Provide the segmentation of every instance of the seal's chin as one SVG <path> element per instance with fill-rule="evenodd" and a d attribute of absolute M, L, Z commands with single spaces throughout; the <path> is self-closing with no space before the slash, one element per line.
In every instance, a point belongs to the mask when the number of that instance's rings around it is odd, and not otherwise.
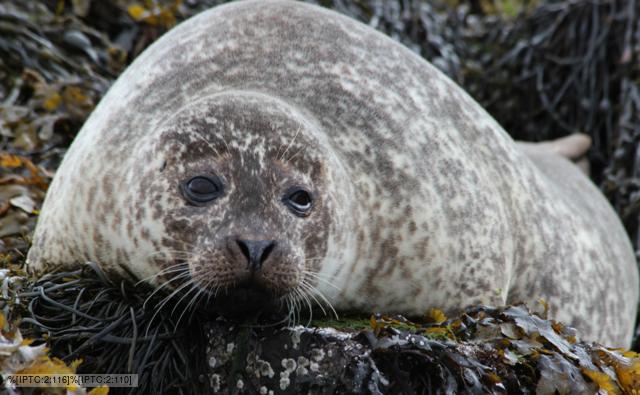
<path fill-rule="evenodd" d="M 241 319 L 276 311 L 278 306 L 278 296 L 260 284 L 254 281 L 246 281 L 231 288 L 222 291 L 218 293 L 212 303 L 213 310 L 223 316 L 228 318 Z"/>

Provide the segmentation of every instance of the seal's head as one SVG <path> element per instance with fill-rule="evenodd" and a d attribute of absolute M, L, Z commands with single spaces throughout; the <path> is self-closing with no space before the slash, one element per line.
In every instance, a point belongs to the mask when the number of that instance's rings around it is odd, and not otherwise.
<path fill-rule="evenodd" d="M 216 295 L 214 304 L 230 313 L 256 308 L 287 295 L 304 292 L 315 285 L 315 276 L 325 256 L 332 227 L 333 212 L 339 204 L 341 194 L 334 193 L 332 161 L 322 149 L 313 125 L 273 99 L 256 94 L 236 93 L 215 96 L 190 105 L 165 119 L 159 131 L 150 135 L 153 144 L 141 144 L 150 151 L 144 155 L 159 160 L 160 166 L 151 168 L 145 163 L 132 170 L 138 177 L 139 196 L 146 197 L 136 202 L 135 212 L 151 210 L 151 219 L 162 221 L 163 249 L 166 253 L 155 256 L 155 267 L 166 269 L 162 279 L 207 290 Z"/>

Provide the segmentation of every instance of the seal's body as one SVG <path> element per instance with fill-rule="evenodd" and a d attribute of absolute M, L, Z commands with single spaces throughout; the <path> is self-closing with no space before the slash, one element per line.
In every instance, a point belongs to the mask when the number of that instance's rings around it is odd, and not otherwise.
<path fill-rule="evenodd" d="M 435 68 L 399 44 L 363 24 L 319 7 L 284 1 L 247 1 L 216 7 L 181 24 L 152 45 L 120 77 L 89 118 L 61 164 L 45 201 L 27 262 L 36 270 L 90 260 L 99 262 L 104 269 L 154 283 L 187 280 L 196 296 L 205 288 L 234 308 L 236 290 L 254 290 L 292 302 L 303 295 L 325 297 L 338 309 L 420 314 L 431 306 L 452 310 L 478 303 L 498 304 L 546 299 L 553 317 L 577 326 L 587 339 L 599 340 L 608 345 L 629 345 L 638 300 L 638 274 L 632 249 L 621 224 L 603 196 L 573 164 L 557 155 L 534 152 L 528 157 L 473 99 Z"/>

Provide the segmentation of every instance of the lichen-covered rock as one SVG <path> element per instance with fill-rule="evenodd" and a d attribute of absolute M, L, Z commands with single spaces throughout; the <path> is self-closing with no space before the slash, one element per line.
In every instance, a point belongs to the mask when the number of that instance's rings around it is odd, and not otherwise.
<path fill-rule="evenodd" d="M 637 354 L 611 350 L 597 345 L 577 342 L 575 330 L 530 313 L 523 305 L 498 309 L 483 307 L 470 308 L 459 317 L 434 325 L 414 323 L 400 318 L 376 317 L 371 320 L 372 328 L 346 332 L 329 328 L 309 328 L 305 327 L 256 329 L 233 327 L 229 329 L 228 323 L 218 322 L 210 325 L 208 355 L 217 362 L 211 365 L 211 376 L 216 390 L 243 393 L 354 393 L 445 393 L 474 394 L 478 393 L 511 394 L 586 394 L 606 390 L 628 394 L 640 390 L 640 359 Z"/>
<path fill-rule="evenodd" d="M 367 388 L 381 390 L 390 383 L 378 372 L 375 364 L 365 352 L 369 348 L 358 337 L 357 333 L 349 333 L 329 328 L 308 328 L 303 326 L 255 329 L 218 321 L 207 325 L 209 344 L 207 348 L 211 371 L 210 377 L 212 388 L 218 391 L 234 388 L 240 392 L 265 394 L 282 393 L 299 393 L 305 390 L 317 389 L 324 393 L 344 392 L 353 393 L 362 393 Z"/>

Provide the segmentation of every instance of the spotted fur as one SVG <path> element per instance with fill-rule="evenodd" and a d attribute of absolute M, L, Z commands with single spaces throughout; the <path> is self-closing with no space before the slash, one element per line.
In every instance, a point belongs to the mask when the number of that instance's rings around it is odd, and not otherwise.
<path fill-rule="evenodd" d="M 281 247 L 263 273 L 270 286 L 285 293 L 313 271 L 326 281 L 309 280 L 338 308 L 418 314 L 433 306 L 452 311 L 474 303 L 499 304 L 547 299 L 554 317 L 577 326 L 587 338 L 613 345 L 630 344 L 638 296 L 638 274 L 632 249 L 618 218 L 599 191 L 566 160 L 550 155 L 525 156 L 504 131 L 473 99 L 435 68 L 399 44 L 363 24 L 319 7 L 288 1 L 244 1 L 214 8 L 182 23 L 151 46 L 120 77 L 90 117 L 69 150 L 48 192 L 28 259 L 33 270 L 91 260 L 112 271 L 139 279 L 147 278 L 185 257 L 175 251 L 187 252 L 190 273 L 205 285 L 230 286 L 246 272 L 224 240 L 239 235 L 278 240 Z M 195 173 L 219 174 L 226 187 L 224 196 L 203 208 L 187 204 L 179 191 L 179 184 Z M 305 184 L 318 198 L 311 214 L 304 218 L 293 216 L 280 201 L 284 190 L 292 184 Z"/>

